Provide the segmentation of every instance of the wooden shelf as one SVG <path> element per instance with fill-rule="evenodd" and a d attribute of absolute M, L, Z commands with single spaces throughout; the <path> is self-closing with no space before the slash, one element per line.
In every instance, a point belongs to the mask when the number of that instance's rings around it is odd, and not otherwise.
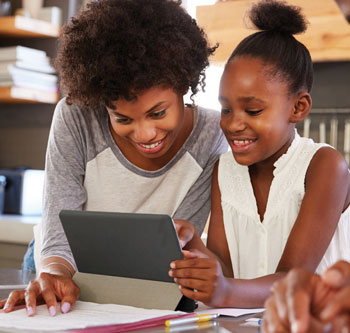
<path fill-rule="evenodd" d="M 346 20 L 334 0 L 315 0 L 311 1 L 299 0 L 287 0 L 288 3 L 301 7 L 309 23 L 307 31 L 304 33 L 295 37 L 308 48 L 314 62 L 341 61 L 350 61 L 350 25 Z M 220 45 L 212 59 L 213 63 L 224 64 L 234 49 L 242 39 L 256 31 L 247 27 L 244 22 L 250 22 L 245 18 L 246 12 L 251 7 L 251 0 L 233 0 L 235 1 L 220 2 L 210 6 L 197 6 L 197 19 L 198 23 L 206 32 L 211 43 L 219 42 Z"/>
<path fill-rule="evenodd" d="M 60 33 L 60 27 L 45 21 L 27 18 L 23 16 L 7 16 L 3 17 L 0 17 L 0 36 L 9 37 L 31 38 L 54 37 L 58 37 Z"/>
<path fill-rule="evenodd" d="M 32 104 L 37 103 L 54 104 L 58 102 L 59 97 L 58 93 L 51 92 L 47 92 L 34 89 L 21 87 L 0 87 L 0 103 L 23 103 Z"/>

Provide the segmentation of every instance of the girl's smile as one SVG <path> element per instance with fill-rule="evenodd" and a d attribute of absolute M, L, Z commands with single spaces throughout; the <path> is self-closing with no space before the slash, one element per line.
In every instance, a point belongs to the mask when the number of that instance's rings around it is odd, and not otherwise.
<path fill-rule="evenodd" d="M 256 141 L 256 139 L 246 138 L 230 138 L 232 139 L 228 139 L 231 149 L 233 153 L 241 153 L 246 152 L 255 148 L 253 148 Z"/>

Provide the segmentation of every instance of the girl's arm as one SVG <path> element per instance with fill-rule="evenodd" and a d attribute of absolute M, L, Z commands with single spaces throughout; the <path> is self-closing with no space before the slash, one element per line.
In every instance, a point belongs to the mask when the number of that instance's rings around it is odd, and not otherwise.
<path fill-rule="evenodd" d="M 349 190 L 350 178 L 346 163 L 342 156 L 334 149 L 326 147 L 319 150 L 311 161 L 306 177 L 306 191 L 299 214 L 288 240 L 277 269 L 276 273 L 254 279 L 246 280 L 241 279 L 225 278 L 220 266 L 214 259 L 196 259 L 179 261 L 172 263 L 172 275 L 181 286 L 184 295 L 203 302 L 212 306 L 239 307 L 258 307 L 263 306 L 264 302 L 269 295 L 272 284 L 284 276 L 291 268 L 300 267 L 315 271 L 331 240 L 337 226 L 341 214 L 347 207 L 350 201 Z M 217 182 L 217 167 L 214 176 L 217 188 L 213 188 L 213 208 L 208 237 L 208 246 L 222 261 L 226 266 L 230 264 L 229 259 L 229 253 L 223 223 L 222 213 L 218 207 L 220 197 Z"/>

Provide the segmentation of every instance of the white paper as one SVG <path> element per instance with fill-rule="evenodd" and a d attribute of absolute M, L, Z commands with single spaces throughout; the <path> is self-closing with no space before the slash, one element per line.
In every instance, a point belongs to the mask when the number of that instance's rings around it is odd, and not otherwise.
<path fill-rule="evenodd" d="M 36 315 L 32 317 L 28 317 L 26 313 L 26 308 L 8 313 L 0 312 L 0 328 L 9 328 L 38 331 L 67 330 L 78 329 L 95 326 L 132 323 L 147 319 L 176 314 L 180 314 L 183 312 L 179 312 L 164 310 L 152 310 L 127 306 L 111 304 L 100 304 L 78 301 L 74 306 L 73 310 L 63 315 L 57 307 L 57 315 L 53 317 L 50 316 L 46 305 L 39 305 L 36 310 Z"/>

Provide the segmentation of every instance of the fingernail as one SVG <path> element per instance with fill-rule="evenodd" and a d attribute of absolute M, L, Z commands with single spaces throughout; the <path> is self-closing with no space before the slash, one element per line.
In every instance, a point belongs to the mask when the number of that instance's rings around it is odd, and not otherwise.
<path fill-rule="evenodd" d="M 323 333 L 327 333 L 332 332 L 333 328 L 333 327 L 332 323 L 330 323 L 326 324 L 323 328 Z"/>
<path fill-rule="evenodd" d="M 29 316 L 33 316 L 34 315 L 34 311 L 32 307 L 30 306 L 28 307 L 27 308 L 27 315 Z"/>
<path fill-rule="evenodd" d="M 329 316 L 331 313 L 331 307 L 327 306 L 326 306 L 324 310 L 320 313 L 320 319 L 322 320 L 326 320 Z"/>
<path fill-rule="evenodd" d="M 71 304 L 67 302 L 64 302 L 61 308 L 61 310 L 63 313 L 67 313 L 70 309 L 71 308 Z"/>
<path fill-rule="evenodd" d="M 3 308 L 4 311 L 8 309 L 10 307 L 9 303 L 6 303 Z"/>
<path fill-rule="evenodd" d="M 172 270 L 169 270 L 168 274 L 171 278 L 173 275 L 173 274 Z"/>
<path fill-rule="evenodd" d="M 173 262 L 171 262 L 170 265 L 171 268 L 175 268 L 175 263 Z"/>
<path fill-rule="evenodd" d="M 52 305 L 49 309 L 49 312 L 51 316 L 55 316 L 56 314 L 56 308 L 53 306 Z"/>
<path fill-rule="evenodd" d="M 300 325 L 299 320 L 298 322 L 297 320 L 293 322 L 291 328 L 292 333 L 296 333 L 300 332 Z"/>
<path fill-rule="evenodd" d="M 343 282 L 343 277 L 340 271 L 336 269 L 331 269 L 324 274 L 324 278 L 327 278 L 329 280 L 333 280 L 331 281 L 337 284 L 337 285 L 341 285 Z"/>

